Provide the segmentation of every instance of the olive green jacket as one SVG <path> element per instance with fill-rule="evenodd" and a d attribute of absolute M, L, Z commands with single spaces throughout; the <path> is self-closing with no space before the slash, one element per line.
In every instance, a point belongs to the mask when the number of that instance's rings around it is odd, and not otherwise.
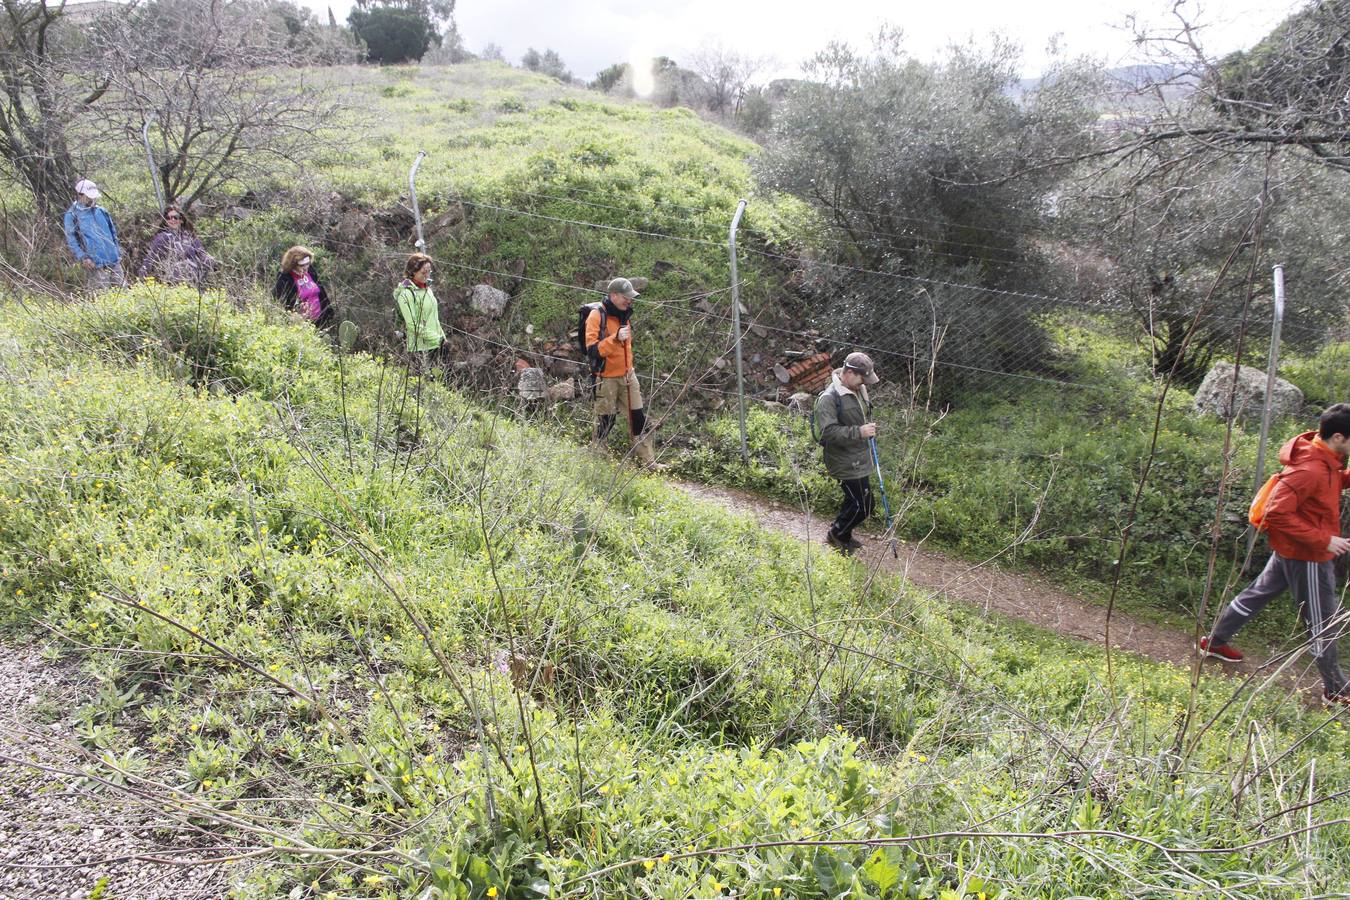
<path fill-rule="evenodd" d="M 832 384 L 818 397 L 813 414 L 813 432 L 823 447 L 824 462 L 830 477 L 843 481 L 867 477 L 872 469 L 872 459 L 868 440 L 860 436 L 858 428 L 869 421 L 871 406 L 866 397 L 850 391 L 841 384 L 837 369 Z"/>

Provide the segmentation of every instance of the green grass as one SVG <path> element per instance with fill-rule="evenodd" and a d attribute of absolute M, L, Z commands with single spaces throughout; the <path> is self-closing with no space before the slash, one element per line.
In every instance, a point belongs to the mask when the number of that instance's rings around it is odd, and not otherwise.
<path fill-rule="evenodd" d="M 676 412 L 663 437 L 679 437 L 680 471 L 795 500 L 804 494 L 821 511 L 836 501 L 800 424 L 757 413 L 751 420 L 754 464 L 740 468 L 733 421 L 708 417 L 705 406 L 686 414 L 688 381 L 729 390 L 730 378 L 710 365 L 729 348 L 727 322 L 697 313 L 694 297 L 727 287 L 726 229 L 738 198 L 754 194 L 749 164 L 757 146 L 681 109 L 664 110 L 606 97 L 492 62 L 452 67 L 334 68 L 310 73 L 349 99 L 354 110 L 337 143 L 312 161 L 301 180 L 287 173 L 261 190 L 277 192 L 272 206 L 242 221 L 203 222 L 207 244 L 231 269 L 268 281 L 283 249 L 296 241 L 314 245 L 341 315 L 359 324 L 364 347 L 389 346 L 392 321 L 390 294 L 413 235 L 375 247 L 322 246 L 329 218 L 308 206 L 335 189 L 343 197 L 333 215 L 352 205 L 379 213 L 405 203 L 408 168 L 419 149 L 428 153 L 419 174 L 419 195 L 428 222 L 461 200 L 470 201 L 469 223 L 430 236 L 444 321 L 465 348 L 493 353 L 490 376 L 508 383 L 514 351 L 567 342 L 578 303 L 595 298 L 583 290 L 617 273 L 653 277 L 638 310 L 636 354 L 642 376 L 670 383 L 652 402 L 657 415 Z M 995 555 L 1098 597 L 1105 594 L 1150 430 L 1156 389 L 1142 347 L 1117 337 L 1100 321 L 1048 320 L 1059 369 L 1026 374 L 961 398 L 946 417 L 901 414 L 883 397 L 883 447 L 907 538 L 923 537 L 976 560 Z M 1124 602 L 1134 613 L 1185 626 L 1200 606 L 1221 465 L 1222 428 L 1189 415 L 1187 392 L 1177 390 L 1165 412 L 1158 464 L 1150 475 L 1123 580 Z M 1235 433 L 1230 501 L 1222 525 L 1218 584 L 1228 585 L 1255 448 L 1249 428 Z M 792 325 L 791 294 L 763 257 L 742 259 L 743 296 L 758 320 Z M 812 233 L 802 204 L 779 197 L 752 197 L 745 229 L 780 246 Z M 1310 359 L 1287 359 L 1284 371 L 1318 403 L 1344 395 L 1343 348 L 1333 347 Z M 499 274 L 524 267 L 504 320 L 488 326 L 468 311 L 464 293 L 479 280 L 513 284 Z M 1259 640 L 1276 640 L 1295 628 L 1285 610 L 1261 620 Z M 139 185 L 138 160 L 132 153 L 122 161 L 122 184 Z M 582 409 L 561 425 L 576 436 L 586 430 Z M 771 356 L 780 349 L 773 338 L 750 348 Z M 1285 437 L 1303 423 L 1278 423 L 1277 434 Z M 710 298 L 718 311 L 728 308 L 725 292 Z M 149 194 L 132 194 L 143 207 Z"/>
<path fill-rule="evenodd" d="M 724 323 L 707 324 L 690 312 L 694 296 L 727 288 L 726 235 L 738 199 L 753 193 L 749 162 L 757 146 L 681 108 L 665 109 L 613 99 L 496 63 L 475 63 L 451 67 L 335 68 L 312 73 L 348 98 L 353 112 L 336 146 L 320 154 L 308 168 L 308 177 L 323 189 L 339 192 L 345 204 L 381 212 L 407 204 L 409 170 L 419 150 L 428 153 L 417 174 L 419 202 L 427 223 L 460 201 L 471 204 L 468 224 L 429 235 L 429 251 L 438 261 L 437 285 L 447 319 L 464 315 L 463 292 L 475 283 L 512 284 L 503 274 L 523 265 L 525 279 L 516 284 L 500 338 L 518 347 L 545 339 L 564 340 L 574 324 L 576 306 L 597 296 L 580 291 L 619 274 L 649 276 L 638 349 L 644 362 L 662 371 L 698 372 L 725 348 Z M 389 293 L 413 244 L 410 228 L 398 243 L 371 248 L 328 246 L 301 196 L 277 202 L 264 219 L 212 228 L 212 240 L 239 269 L 267 276 L 284 247 L 301 241 L 315 246 L 343 315 L 356 321 L 368 338 L 389 332 Z M 747 214 L 747 230 L 762 216 L 767 233 L 784 234 L 806 217 L 801 205 L 780 197 L 759 198 Z M 743 261 L 743 301 L 759 310 L 769 305 L 779 279 L 760 260 Z"/>
<path fill-rule="evenodd" d="M 225 185 L 214 199 L 215 210 L 243 202 L 248 218 L 208 215 L 198 225 L 208 249 L 222 261 L 224 272 L 269 284 L 284 249 L 299 242 L 315 248 L 331 294 L 343 316 L 359 324 L 366 347 L 392 343 L 391 292 L 414 241 L 407 210 L 409 170 L 419 150 L 427 152 L 418 174 L 418 197 L 427 225 L 460 202 L 470 203 L 468 223 L 429 234 L 428 250 L 439 261 L 436 282 L 445 317 L 457 328 L 467 324 L 466 290 L 481 281 L 509 287 L 514 297 L 495 339 L 517 346 L 566 339 L 579 304 L 597 297 L 584 291 L 620 273 L 651 278 L 638 346 L 645 362 L 659 371 L 701 372 L 725 347 L 725 323 L 704 321 L 691 310 L 694 297 L 728 288 L 725 238 L 738 199 L 754 193 L 749 163 L 758 146 L 682 108 L 660 109 L 587 91 L 498 63 L 480 62 L 446 67 L 338 67 L 310 70 L 305 76 L 344 99 L 349 109 L 327 132 L 328 144 L 300 164 Z M 152 235 L 154 199 L 139 144 L 109 146 L 98 176 L 113 189 L 106 204 L 121 223 L 128 248 L 137 253 Z M 809 218 L 802 204 L 780 197 L 754 197 L 744 227 L 785 240 Z M 329 232 L 330 225 L 354 209 L 407 222 L 373 245 L 344 245 Z M 742 261 L 743 302 L 768 313 L 780 280 L 761 260 Z M 80 273 L 67 265 L 64 277 L 75 285 Z M 502 275 L 523 264 L 522 281 Z"/>
<path fill-rule="evenodd" d="M 404 896 L 435 888 L 446 896 L 877 897 L 1129 896 L 1164 892 L 1181 883 L 1238 896 L 1302 896 L 1344 888 L 1346 845 L 1337 826 L 1231 853 L 1168 856 L 1113 831 L 1185 848 L 1228 848 L 1304 823 L 1304 813 L 1264 819 L 1297 797 L 1332 795 L 1350 782 L 1345 730 L 1266 690 L 1249 710 L 1220 707 L 1235 685 L 1206 678 L 1183 752 L 1172 749 L 1188 705 L 1187 672 L 1118 655 L 1113 700 L 1096 650 L 917 600 L 903 586 L 692 500 L 363 355 L 339 360 L 316 333 L 269 310 L 147 286 L 88 304 L 4 309 L 0 327 L 0 578 L 6 628 L 75 655 L 102 688 L 70 715 L 98 773 L 181 784 L 193 821 L 243 845 L 274 848 L 241 895 Z M 1248 734 L 1268 767 L 1235 804 L 1229 784 L 1250 766 Z M 537 680 L 518 690 L 509 669 L 512 650 Z M 1344 800 L 1329 800 L 1313 811 L 1316 822 L 1346 814 Z M 350 853 L 337 860 L 309 855 L 298 842 Z M 248 823 L 277 822 L 283 836 L 248 833 Z"/>

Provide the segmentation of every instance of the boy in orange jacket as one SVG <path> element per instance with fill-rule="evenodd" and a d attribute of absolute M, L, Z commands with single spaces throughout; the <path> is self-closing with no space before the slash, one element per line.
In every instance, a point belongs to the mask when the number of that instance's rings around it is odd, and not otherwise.
<path fill-rule="evenodd" d="M 646 421 L 644 403 L 633 363 L 631 318 L 633 300 L 640 296 L 628 278 L 615 278 L 607 285 L 607 295 L 603 303 L 604 317 L 598 308 L 590 313 L 585 324 L 585 345 L 589 354 L 595 353 L 603 364 L 596 377 L 594 443 L 603 444 L 613 426 L 619 407 L 627 411 L 630 434 L 638 460 L 645 468 L 656 468 L 651 436 L 645 433 Z M 602 320 L 605 333 L 601 334 Z"/>
<path fill-rule="evenodd" d="M 1286 589 L 1290 591 L 1310 632 L 1309 647 L 1324 681 L 1323 702 L 1350 706 L 1350 690 L 1339 664 L 1336 640 L 1344 624 L 1335 585 L 1332 559 L 1350 550 L 1350 539 L 1341 536 L 1340 493 L 1350 485 L 1350 473 L 1345 470 L 1350 449 L 1350 404 L 1340 403 L 1327 408 L 1320 416 L 1318 431 L 1297 435 L 1282 447 L 1279 457 L 1284 467 L 1268 500 L 1262 521 L 1273 553 L 1261 574 L 1229 603 L 1207 637 L 1200 638 L 1199 649 L 1208 656 L 1228 661 L 1240 661 L 1244 654 L 1227 643 L 1238 630 Z"/>

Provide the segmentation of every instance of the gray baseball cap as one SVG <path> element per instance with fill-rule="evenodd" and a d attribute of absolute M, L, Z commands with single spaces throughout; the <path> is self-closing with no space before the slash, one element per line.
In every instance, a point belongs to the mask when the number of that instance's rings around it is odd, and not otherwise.
<path fill-rule="evenodd" d="M 629 279 L 620 277 L 610 281 L 607 288 L 607 293 L 616 293 L 621 294 L 630 299 L 634 299 L 641 295 L 634 287 Z"/>
<path fill-rule="evenodd" d="M 873 361 L 867 354 L 860 352 L 853 352 L 848 355 L 844 362 L 844 367 L 856 371 L 864 376 L 864 383 L 871 385 L 878 383 L 880 379 L 875 373 Z"/>

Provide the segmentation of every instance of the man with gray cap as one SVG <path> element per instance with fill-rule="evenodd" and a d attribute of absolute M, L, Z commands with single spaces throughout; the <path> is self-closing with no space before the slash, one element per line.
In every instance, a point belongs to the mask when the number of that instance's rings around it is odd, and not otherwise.
<path fill-rule="evenodd" d="M 75 186 L 76 200 L 65 213 L 63 222 L 66 239 L 71 253 L 85 270 L 85 288 L 93 293 L 115 286 L 125 286 L 126 282 L 117 231 L 110 214 L 96 203 L 102 194 L 93 180 L 82 179 Z"/>
<path fill-rule="evenodd" d="M 614 424 L 618 409 L 621 405 L 626 411 L 635 454 L 644 467 L 655 467 L 654 453 L 649 437 L 643 436 L 646 423 L 644 405 L 633 362 L 631 313 L 633 300 L 640 295 L 628 278 L 616 278 L 608 283 L 606 300 L 596 305 L 586 318 L 584 344 L 596 378 L 594 443 L 602 445 Z"/>
<path fill-rule="evenodd" d="M 877 425 L 871 421 L 871 406 L 866 387 L 879 381 L 870 357 L 859 351 L 847 355 L 842 367 L 832 372 L 832 383 L 819 397 L 815 405 L 812 421 L 813 435 L 822 446 L 825 465 L 830 476 L 840 482 L 844 497 L 839 513 L 827 533 L 825 542 L 849 556 L 863 546 L 852 535 L 853 529 L 869 517 L 874 509 L 874 497 L 870 481 L 873 464 L 869 442 L 876 434 Z"/>

